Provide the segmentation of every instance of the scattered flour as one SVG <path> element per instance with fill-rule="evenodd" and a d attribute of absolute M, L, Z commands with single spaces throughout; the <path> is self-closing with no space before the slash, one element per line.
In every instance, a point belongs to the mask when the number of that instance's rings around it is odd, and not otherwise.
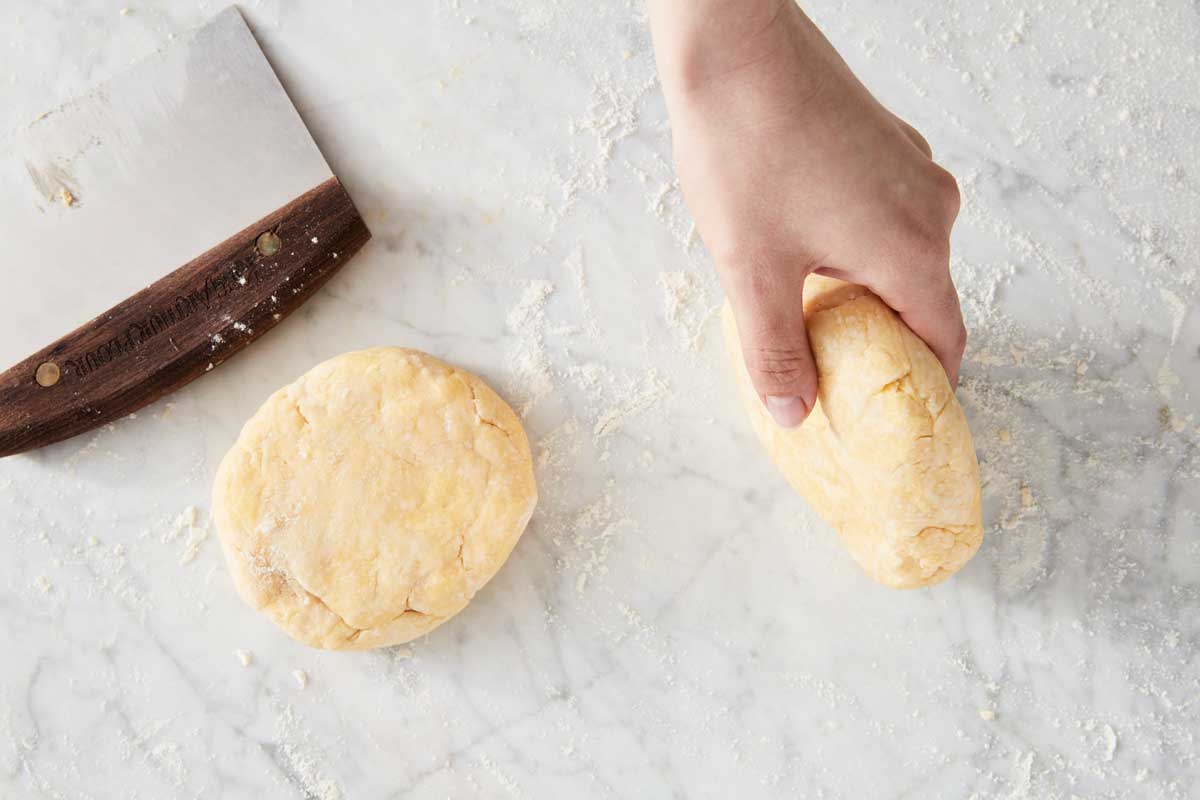
<path fill-rule="evenodd" d="M 663 271 L 659 276 L 659 284 L 663 292 L 663 312 L 668 325 L 684 348 L 694 351 L 700 350 L 705 329 L 708 323 L 720 309 L 720 305 L 710 301 L 705 283 L 694 271 Z"/>
<path fill-rule="evenodd" d="M 326 772 L 325 765 L 328 761 L 312 741 L 312 736 L 303 724 L 291 705 L 282 705 L 277 708 L 277 720 L 275 737 L 280 766 L 284 770 L 291 788 L 299 789 L 308 800 L 343 800 L 345 794 L 340 784 Z"/>
<path fill-rule="evenodd" d="M 554 284 L 547 280 L 537 279 L 528 282 L 517 304 L 510 310 L 506 320 L 508 328 L 516 335 L 515 347 L 510 353 L 510 369 L 514 376 L 509 388 L 513 396 L 522 398 L 518 414 L 526 417 L 532 409 L 554 390 L 554 381 L 546 348 L 543 330 L 546 318 L 546 302 L 555 290 Z"/>
<path fill-rule="evenodd" d="M 593 426 L 593 437 L 597 443 L 617 431 L 630 417 L 655 405 L 665 398 L 669 386 L 658 376 L 657 370 L 651 369 L 643 380 L 622 397 L 616 398 L 607 410 L 602 413 Z"/>
<path fill-rule="evenodd" d="M 1012 800 L 1031 797 L 1030 793 L 1033 778 L 1032 771 L 1034 756 L 1034 752 L 1028 752 L 1023 755 L 1014 756 L 1013 785 L 1013 791 L 1008 795 Z"/>
<path fill-rule="evenodd" d="M 610 176 L 610 166 L 618 144 L 638 131 L 639 109 L 646 97 L 658 84 L 654 77 L 632 86 L 626 81 L 615 81 L 610 72 L 604 71 L 598 77 L 592 88 L 591 98 L 585 114 L 570 121 L 567 129 L 571 135 L 588 134 L 592 135 L 594 151 L 591 158 L 577 156 L 571 160 L 572 169 L 562 180 L 565 211 L 573 207 L 582 191 L 597 193 L 607 189 Z"/>

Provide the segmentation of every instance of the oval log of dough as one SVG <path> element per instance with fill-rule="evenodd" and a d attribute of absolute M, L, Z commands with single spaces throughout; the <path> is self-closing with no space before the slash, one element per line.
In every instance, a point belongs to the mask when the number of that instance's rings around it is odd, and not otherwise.
<path fill-rule="evenodd" d="M 537 499 L 530 450 L 524 429 L 510 407 L 479 378 L 416 350 L 382 347 L 344 354 L 323 363 L 271 396 L 248 422 L 217 471 L 213 494 L 213 514 L 236 588 L 242 597 L 302 644 L 329 649 L 366 649 L 403 643 L 428 632 L 462 610 L 504 563 L 528 523 Z"/>
<path fill-rule="evenodd" d="M 929 349 L 883 302 L 863 287 L 812 275 L 806 280 L 804 302 L 807 328 L 819 375 L 818 402 L 804 424 L 788 431 L 775 424 L 762 405 L 745 369 L 732 311 L 726 303 L 723 316 L 727 344 L 736 369 L 739 390 L 754 427 L 767 452 L 789 482 L 838 533 L 855 560 L 874 580 L 893 588 L 915 588 L 937 583 L 960 569 L 978 549 L 982 538 L 980 481 L 969 427 L 941 366 Z"/>

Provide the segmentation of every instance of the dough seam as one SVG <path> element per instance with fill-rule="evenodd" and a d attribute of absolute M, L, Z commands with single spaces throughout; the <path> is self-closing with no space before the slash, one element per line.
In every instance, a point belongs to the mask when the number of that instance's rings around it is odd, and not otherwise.
<path fill-rule="evenodd" d="M 474 414 L 478 423 L 491 427 L 498 430 L 505 435 L 505 437 L 511 439 L 511 433 L 501 426 L 483 416 L 480 409 L 479 400 L 474 386 L 471 382 L 466 380 L 460 375 L 455 372 L 454 377 L 462 383 L 467 389 L 471 396 Z"/>
<path fill-rule="evenodd" d="M 294 581 L 305 593 L 309 600 L 315 602 L 325 609 L 345 627 L 354 632 L 345 639 L 352 642 L 367 629 L 359 628 L 351 624 L 340 614 L 335 610 L 320 596 L 312 592 L 296 575 L 294 571 L 288 570 L 282 570 L 286 581 Z"/>

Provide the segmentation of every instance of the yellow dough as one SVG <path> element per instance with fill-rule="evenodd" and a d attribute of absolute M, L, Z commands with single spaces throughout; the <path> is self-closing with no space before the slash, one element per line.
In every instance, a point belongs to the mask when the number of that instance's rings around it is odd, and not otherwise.
<path fill-rule="evenodd" d="M 978 467 L 968 425 L 941 366 L 926 345 L 887 306 L 866 288 L 814 275 L 806 279 L 804 303 L 807 328 L 819 375 L 818 402 L 800 427 L 786 430 L 774 424 L 752 386 L 741 355 L 736 325 L 727 303 L 722 319 L 743 402 L 766 451 L 790 483 L 837 532 L 855 560 L 874 580 L 896 589 L 934 585 L 960 569 L 978 549 L 982 540 L 981 497 Z"/>
<path fill-rule="evenodd" d="M 218 469 L 213 492 L 213 513 L 234 582 L 241 597 L 300 643 L 327 649 L 366 649 L 402 643 L 421 636 L 463 609 L 505 562 L 529 520 L 537 500 L 528 439 L 512 409 L 480 379 L 415 350 L 378 348 L 345 354 L 325 362 L 270 397 L 247 424 Z"/>

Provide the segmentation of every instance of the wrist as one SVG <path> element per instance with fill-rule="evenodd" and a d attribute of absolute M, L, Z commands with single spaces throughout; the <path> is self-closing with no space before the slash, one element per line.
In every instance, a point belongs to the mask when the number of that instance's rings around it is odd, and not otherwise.
<path fill-rule="evenodd" d="M 793 17 L 802 16 L 792 0 L 650 0 L 649 13 L 660 77 L 667 93 L 690 94 L 744 68 L 769 58 L 772 53 L 786 47 L 790 40 L 789 29 L 795 27 Z"/>

